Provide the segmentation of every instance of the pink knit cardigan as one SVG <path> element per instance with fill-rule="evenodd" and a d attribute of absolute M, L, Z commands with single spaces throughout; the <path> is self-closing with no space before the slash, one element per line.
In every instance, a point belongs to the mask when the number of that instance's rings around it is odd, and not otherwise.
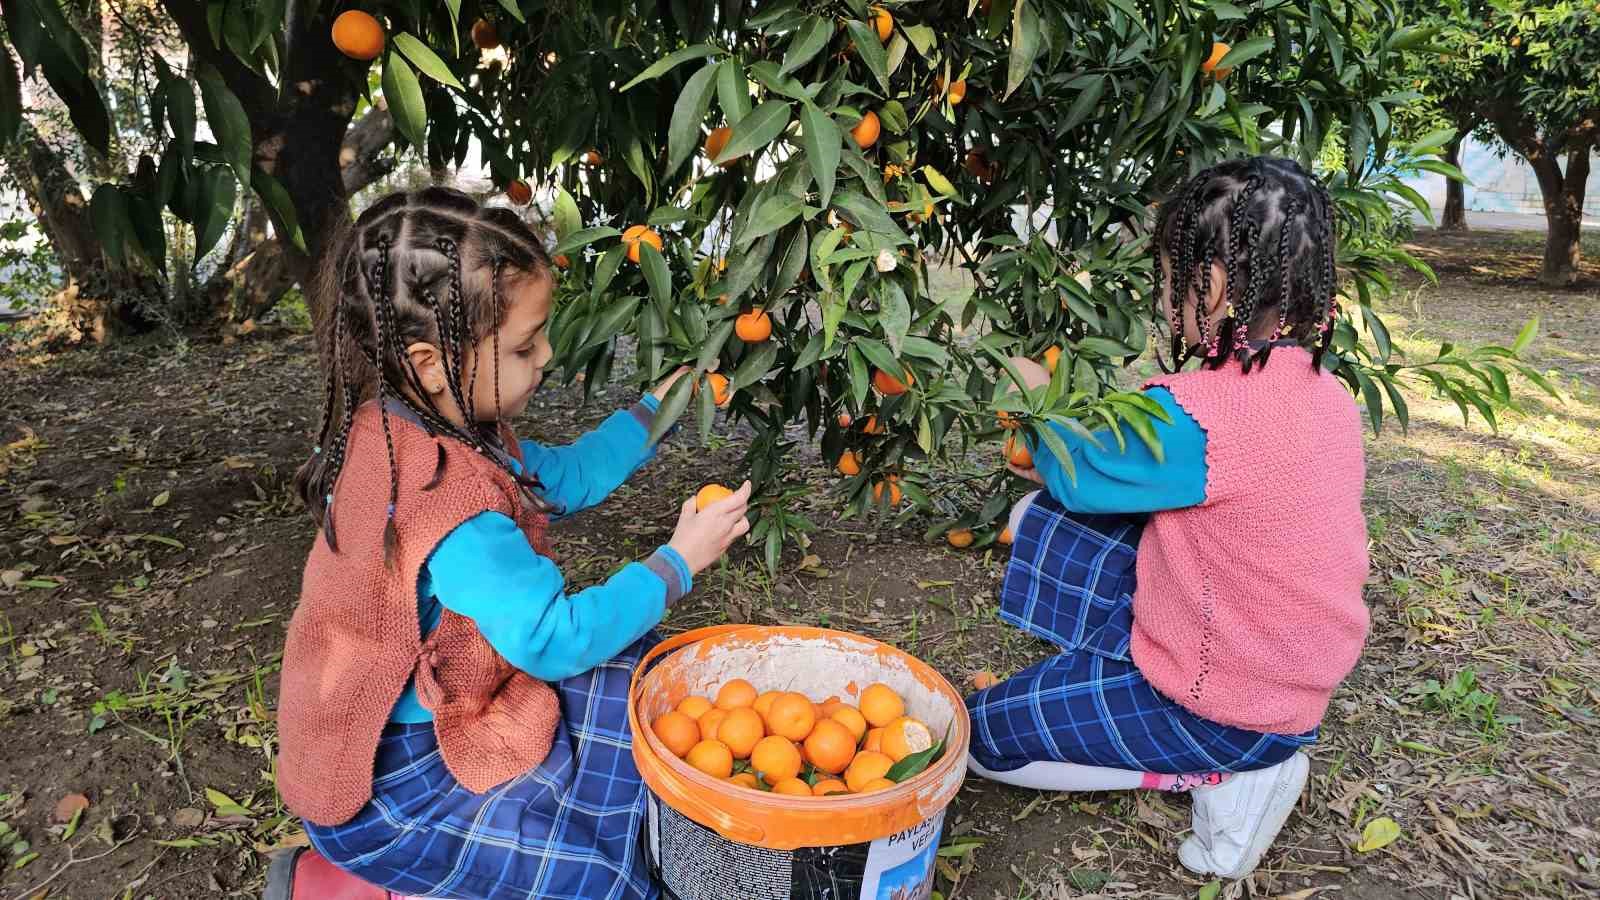
<path fill-rule="evenodd" d="M 1158 691 L 1197 715 L 1224 724 L 1267 733 L 1302 733 L 1319 724 L 1334 689 L 1356 664 L 1369 624 L 1361 592 L 1368 572 L 1367 537 L 1361 506 L 1364 472 L 1361 424 L 1354 400 L 1332 375 L 1316 372 L 1303 349 L 1274 349 L 1268 366 L 1244 374 L 1237 364 L 1156 379 L 1206 431 L 1206 500 L 1196 506 L 1153 514 L 1138 550 L 1132 653 L 1138 668 Z"/>

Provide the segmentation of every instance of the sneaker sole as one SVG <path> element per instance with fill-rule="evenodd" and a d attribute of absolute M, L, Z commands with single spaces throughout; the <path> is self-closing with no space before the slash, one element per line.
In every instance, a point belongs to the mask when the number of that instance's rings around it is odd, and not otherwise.
<path fill-rule="evenodd" d="M 1307 782 L 1309 773 L 1309 758 L 1304 754 L 1298 753 L 1288 761 L 1273 787 L 1272 804 L 1252 835 L 1248 852 L 1235 868 L 1225 873 L 1218 873 L 1221 877 L 1234 880 L 1240 879 L 1250 874 L 1258 865 L 1263 855 L 1273 842 L 1293 810 Z"/>

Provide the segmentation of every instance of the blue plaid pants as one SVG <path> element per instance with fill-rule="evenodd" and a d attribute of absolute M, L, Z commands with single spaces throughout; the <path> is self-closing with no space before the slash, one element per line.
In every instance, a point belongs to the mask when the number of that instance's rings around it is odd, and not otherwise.
<path fill-rule="evenodd" d="M 573 900 L 617 900 L 659 897 L 642 852 L 641 831 L 645 813 L 645 788 L 633 762 L 626 709 L 629 681 L 639 659 L 659 638 L 652 632 L 605 664 L 556 684 L 563 716 L 547 759 L 536 768 L 480 795 L 461 787 L 445 766 L 430 723 L 387 725 L 377 751 L 373 799 L 350 822 L 330 828 L 305 823 L 311 842 L 330 861 L 369 882 L 400 894 L 468 900 L 479 898 L 569 898 Z"/>
<path fill-rule="evenodd" d="M 994 687 L 975 692 L 966 699 L 973 730 L 970 752 L 979 763 L 994 771 L 1014 770 L 1034 761 L 1054 761 L 1167 774 L 1250 771 L 1275 765 L 1316 739 L 1316 729 L 1301 735 L 1265 734 L 1216 723 L 1196 715 L 1154 690 L 1133 662 L 1130 653 L 1136 553 L 1144 518 L 1071 514 L 1045 492 L 1040 492 L 1022 515 L 1001 589 L 1000 618 L 1063 648 L 1063 652 L 1034 664 Z"/>

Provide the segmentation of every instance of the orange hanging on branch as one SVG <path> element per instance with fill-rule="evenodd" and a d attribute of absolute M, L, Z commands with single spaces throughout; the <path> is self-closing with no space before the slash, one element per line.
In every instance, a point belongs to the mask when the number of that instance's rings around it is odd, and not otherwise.
<path fill-rule="evenodd" d="M 370 61 L 381 55 L 386 42 L 384 29 L 377 19 L 368 13 L 360 10 L 347 10 L 335 19 L 332 29 L 332 42 L 339 51 L 350 58 L 362 61 Z"/>

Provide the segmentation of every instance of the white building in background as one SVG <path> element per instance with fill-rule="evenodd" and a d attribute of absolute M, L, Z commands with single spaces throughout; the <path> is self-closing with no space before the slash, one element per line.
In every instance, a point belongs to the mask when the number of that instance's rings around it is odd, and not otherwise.
<path fill-rule="evenodd" d="M 1489 146 L 1469 138 L 1463 145 L 1460 167 L 1468 179 L 1463 193 L 1469 228 L 1472 212 L 1504 212 L 1544 216 L 1542 195 L 1532 168 L 1516 154 L 1507 152 L 1502 158 Z M 1445 202 L 1446 182 L 1442 176 L 1426 174 L 1406 182 L 1430 202 L 1437 219 L 1442 212 Z M 1584 208 L 1586 218 L 1600 218 L 1600 159 L 1594 159 L 1586 189 Z"/>

